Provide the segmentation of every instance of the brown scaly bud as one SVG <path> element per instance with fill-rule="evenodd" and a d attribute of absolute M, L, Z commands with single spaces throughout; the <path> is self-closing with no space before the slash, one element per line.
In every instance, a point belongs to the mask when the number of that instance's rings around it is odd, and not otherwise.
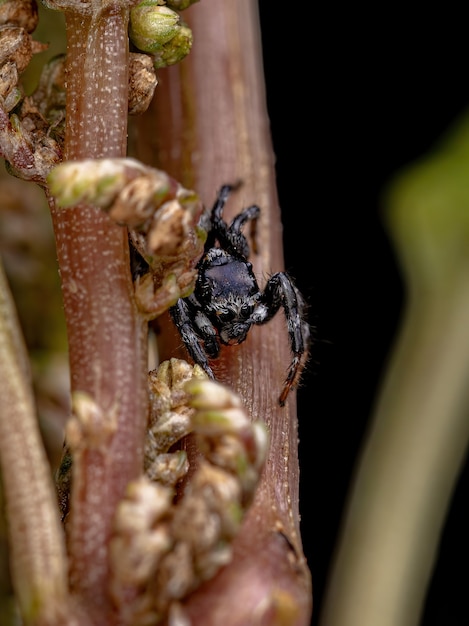
<path fill-rule="evenodd" d="M 198 365 L 192 366 L 182 360 L 176 359 L 171 359 L 162 363 L 156 370 L 152 370 L 149 374 L 149 394 L 150 402 L 149 423 L 145 451 L 145 469 L 148 470 L 151 464 L 159 455 L 167 453 L 172 446 L 192 431 L 192 417 L 195 411 L 188 406 L 190 397 L 185 387 L 186 383 L 194 378 L 203 379 L 208 377 Z"/>
<path fill-rule="evenodd" d="M 8 24 L 14 26 L 22 27 L 27 33 L 31 33 L 36 29 L 38 22 L 38 8 L 35 0 L 1 0 L 0 5 L 0 25 Z"/>
<path fill-rule="evenodd" d="M 62 156 L 60 145 L 41 128 L 36 127 L 36 123 L 41 116 L 34 118 L 26 114 L 26 119 L 21 120 L 18 115 L 13 115 L 9 118 L 4 108 L 0 106 L 0 153 L 7 161 L 7 170 L 13 175 L 26 180 L 34 181 L 40 184 L 44 184 L 47 175 L 54 166 L 61 160 Z"/>
<path fill-rule="evenodd" d="M 72 416 L 66 426 L 66 440 L 71 450 L 74 454 L 75 463 L 79 454 L 83 449 L 105 450 L 117 428 L 116 407 L 109 410 L 105 411 L 99 406 L 89 394 L 77 391 L 72 394 Z"/>
<path fill-rule="evenodd" d="M 150 375 L 150 444 L 146 450 L 150 451 L 152 472 L 159 467 L 163 470 L 163 481 L 156 474 L 150 483 L 148 475 L 132 483 L 117 510 L 110 550 L 111 564 L 111 591 L 122 623 L 143 626 L 165 623 L 185 624 L 184 600 L 204 582 L 213 577 L 232 557 L 232 543 L 239 530 L 246 510 L 250 503 L 262 469 L 268 446 L 267 432 L 263 424 L 250 421 L 243 408 L 240 398 L 228 389 L 208 379 L 198 366 L 192 367 L 182 360 L 171 359 Z M 172 499 L 176 491 L 165 483 L 165 468 L 183 458 L 164 452 L 180 438 L 193 430 L 196 434 L 199 449 L 202 454 L 184 490 L 177 500 Z"/>
<path fill-rule="evenodd" d="M 6 112 L 10 112 L 20 102 L 24 95 L 22 89 L 18 85 L 18 72 L 16 64 L 12 61 L 6 61 L 0 68 L 0 96 L 3 100 L 3 107 Z"/>
<path fill-rule="evenodd" d="M 29 63 L 34 54 L 46 50 L 48 45 L 35 41 L 24 28 L 10 25 L 4 25 L 0 27 L 0 65 L 8 61 L 12 61 L 15 63 L 19 73 L 23 72 Z"/>
<path fill-rule="evenodd" d="M 33 55 L 46 49 L 47 45 L 34 41 L 27 31 L 19 26 L 8 25 L 0 26 L 0 155 L 5 158 L 8 171 L 17 177 L 43 184 L 47 174 L 54 165 L 62 159 L 61 147 L 49 133 L 49 125 L 30 96 L 23 101 L 23 92 L 18 82 L 20 74 L 27 66 Z M 15 109 L 15 114 L 9 117 L 9 112 Z"/>
<path fill-rule="evenodd" d="M 63 135 L 64 128 L 58 129 L 59 125 L 64 126 L 65 118 L 66 91 L 65 86 L 65 55 L 61 54 L 52 58 L 43 68 L 38 85 L 32 96 L 32 98 L 42 116 L 48 121 L 55 134 L 61 130 Z"/>
<path fill-rule="evenodd" d="M 268 446 L 268 436 L 264 424 L 260 422 L 251 423 L 247 417 L 240 398 L 229 389 L 212 380 L 192 378 L 186 385 L 186 390 L 190 395 L 190 406 L 196 409 L 192 421 L 197 437 L 198 446 L 207 461 L 234 476 L 242 487 L 241 502 L 245 504 L 251 501 L 265 458 Z"/>
<path fill-rule="evenodd" d="M 173 493 L 171 488 L 151 482 L 147 477 L 142 477 L 128 485 L 124 498 L 117 507 L 113 534 L 109 547 L 109 556 L 111 569 L 110 592 L 119 612 L 119 623 L 137 626 L 152 626 L 158 624 L 161 616 L 157 614 L 150 595 L 143 591 L 155 573 L 162 559 L 169 551 L 173 544 L 167 522 L 172 507 Z"/>
<path fill-rule="evenodd" d="M 195 192 L 186 189 L 164 172 L 144 165 L 132 158 L 75 161 L 59 164 L 48 177 L 51 193 L 56 197 L 58 205 L 64 208 L 72 206 L 82 201 L 91 203 L 105 210 L 114 221 L 129 228 L 132 244 L 148 266 L 148 272 L 137 276 L 135 282 L 135 297 L 140 310 L 148 319 L 155 318 L 175 303 L 178 298 L 187 296 L 193 290 L 196 277 L 195 267 L 203 252 L 206 233 L 198 224 L 204 207 Z"/>
<path fill-rule="evenodd" d="M 152 99 L 158 82 L 152 60 L 148 55 L 137 53 L 130 53 L 129 58 L 129 100 L 128 111 L 130 115 L 135 115 L 140 114 L 146 111 Z"/>
<path fill-rule="evenodd" d="M 130 232 L 132 243 L 149 265 L 151 271 L 136 279 L 136 298 L 139 308 L 150 319 L 155 318 L 172 305 L 181 297 L 187 297 L 193 291 L 197 274 L 195 266 L 203 253 L 207 232 L 198 224 L 204 207 L 195 193 L 179 187 L 174 198 L 162 204 L 159 210 L 154 216 L 150 227 L 146 233 L 135 231 Z"/>

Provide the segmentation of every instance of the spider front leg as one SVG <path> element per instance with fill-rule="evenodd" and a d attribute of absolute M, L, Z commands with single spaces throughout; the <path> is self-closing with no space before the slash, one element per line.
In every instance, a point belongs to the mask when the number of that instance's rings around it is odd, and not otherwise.
<path fill-rule="evenodd" d="M 260 214 L 259 206 L 253 205 L 245 209 L 235 217 L 229 227 L 222 217 L 225 204 L 231 192 L 239 187 L 242 183 L 238 183 L 233 185 L 223 185 L 220 190 L 216 201 L 211 212 L 211 229 L 207 241 L 206 248 L 213 247 L 217 239 L 222 247 L 226 252 L 235 256 L 241 256 L 247 259 L 250 253 L 249 245 L 245 236 L 241 231 L 246 222 L 250 220 L 254 221 L 257 220 Z M 255 237 L 254 230 L 251 237 Z"/>
<path fill-rule="evenodd" d="M 219 350 L 219 346 L 215 330 L 207 317 L 199 310 L 195 307 L 190 307 L 187 302 L 194 299 L 192 295 L 188 298 L 184 299 L 179 299 L 175 305 L 169 309 L 170 315 L 180 334 L 184 344 L 190 356 L 194 362 L 201 366 L 208 376 L 213 379 L 215 378 L 212 370 L 209 365 L 207 354 L 211 357 L 218 357 Z M 204 341 L 205 350 L 201 347 L 200 338 Z"/>
<path fill-rule="evenodd" d="M 293 358 L 288 370 L 287 376 L 279 398 L 279 406 L 284 406 L 290 390 L 297 385 L 308 356 L 310 336 L 310 329 L 306 319 L 306 304 L 297 288 L 286 273 L 280 272 L 273 275 L 267 283 L 262 298 L 267 310 L 266 318 L 257 323 L 264 323 L 270 320 L 282 305 L 285 314 Z"/>
<path fill-rule="evenodd" d="M 229 247 L 226 249 L 233 254 L 239 254 L 247 259 L 250 254 L 250 249 L 246 238 L 241 230 L 245 223 L 250 220 L 253 222 L 254 226 L 251 234 L 255 251 L 257 253 L 255 225 L 260 214 L 260 209 L 257 205 L 253 205 L 246 208 L 238 215 L 234 218 L 228 229 L 227 235 L 229 240 Z"/>

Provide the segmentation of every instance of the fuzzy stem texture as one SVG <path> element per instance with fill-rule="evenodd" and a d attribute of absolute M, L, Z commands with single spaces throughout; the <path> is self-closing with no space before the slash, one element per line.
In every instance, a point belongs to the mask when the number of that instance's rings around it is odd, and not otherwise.
<path fill-rule="evenodd" d="M 264 91 L 260 31 L 256 4 L 249 0 L 226 2 L 222 0 L 204 0 L 183 13 L 194 34 L 194 48 L 185 61 L 159 72 L 165 88 L 157 93 L 151 108 L 141 121 L 137 137 L 138 155 L 143 161 L 164 169 L 186 186 L 196 189 L 206 206 L 211 206 L 221 185 L 242 179 L 244 185 L 230 198 L 224 214 L 228 221 L 244 207 L 256 203 L 262 208 L 257 230 L 257 253 L 250 258 L 262 289 L 265 275 L 283 270 L 282 229 L 275 182 L 274 158 Z M 235 544 L 233 562 L 189 599 L 186 606 L 194 624 L 234 626 L 246 624 L 309 626 L 312 607 L 311 578 L 303 553 L 299 529 L 298 494 L 297 418 L 295 397 L 292 393 L 283 409 L 278 406 L 278 397 L 291 357 L 285 320 L 280 312 L 272 321 L 251 331 L 243 344 L 224 349 L 214 368 L 215 377 L 240 393 L 250 416 L 265 420 L 271 435 L 271 448 L 257 495 Z M 160 344 L 162 356 L 173 355 L 181 342 L 169 325 Z"/>
<path fill-rule="evenodd" d="M 136 310 L 130 273 L 127 231 L 111 221 L 109 217 L 93 206 L 83 205 L 64 210 L 55 208 L 52 198 L 51 203 L 68 331 L 72 392 L 85 392 L 97 406 L 99 417 L 89 440 L 84 436 L 73 466 L 70 520 L 67 527 L 72 589 L 86 606 L 96 608 L 96 614 L 109 613 L 108 596 L 108 542 L 115 508 L 129 482 L 141 472 L 143 461 L 143 437 L 147 414 L 146 367 L 147 362 L 145 325 Z M 128 9 L 120 2 L 103 2 L 101 8 L 90 16 L 66 12 L 67 44 L 67 120 L 65 150 L 67 159 L 126 156 L 128 89 Z M 105 624 L 104 618 L 95 617 L 93 622 Z"/>
<path fill-rule="evenodd" d="M 9 523 L 10 551 L 10 562 L 13 582 L 19 607 L 26 624 L 71 625 L 68 612 L 67 564 L 63 537 L 50 470 L 38 426 L 27 355 L 6 277 L 0 263 L 0 456 L 2 480 L 6 498 L 6 512 Z"/>

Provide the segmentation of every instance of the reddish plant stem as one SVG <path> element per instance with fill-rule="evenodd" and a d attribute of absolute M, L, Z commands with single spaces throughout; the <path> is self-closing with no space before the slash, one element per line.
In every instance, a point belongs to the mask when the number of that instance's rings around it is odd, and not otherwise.
<path fill-rule="evenodd" d="M 256 4 L 249 0 L 232 1 L 204 0 L 183 13 L 193 31 L 194 44 L 191 54 L 181 63 L 160 72 L 160 86 L 149 112 L 140 123 L 139 157 L 145 162 L 161 167 L 188 187 L 196 189 L 207 206 L 211 205 L 221 184 L 242 179 L 244 184 L 231 198 L 225 212 L 228 220 L 249 204 L 258 204 L 262 210 L 257 230 L 258 254 L 251 257 L 261 288 L 268 274 L 283 270 L 282 229 L 275 182 L 274 158 L 265 99 L 260 34 Z M 265 419 L 271 433 L 271 448 L 261 484 L 236 543 L 234 562 L 189 599 L 187 607 L 195 624 L 234 626 L 249 623 L 269 624 L 286 623 L 297 626 L 308 626 L 312 608 L 311 577 L 303 554 L 299 528 L 297 430 L 296 401 L 293 393 L 283 409 L 278 406 L 278 398 L 291 356 L 285 322 L 280 312 L 268 325 L 252 329 L 244 345 L 224 349 L 220 358 L 213 366 L 216 377 L 240 393 L 252 418 Z M 173 330 L 162 323 L 161 355 L 174 354 L 180 342 Z M 257 614 L 259 622 L 250 621 Z"/>
<path fill-rule="evenodd" d="M 97 614 L 110 611 L 107 605 L 108 558 L 107 547 L 115 508 L 128 482 L 141 472 L 143 454 L 142 447 L 147 411 L 146 370 L 146 326 L 136 310 L 130 273 L 127 231 L 114 223 L 96 207 L 83 205 L 65 210 L 57 209 L 51 201 L 68 333 L 72 392 L 80 391 L 89 394 L 102 412 L 104 420 L 96 425 L 95 437 L 103 430 L 103 445 L 94 445 L 84 438 L 73 466 L 70 521 L 67 526 L 71 588 L 88 608 L 98 604 Z M 126 155 L 127 120 L 128 10 L 107 2 L 108 8 L 92 18 L 66 13 L 67 39 L 67 121 L 65 151 L 68 160 L 95 157 L 118 157 Z M 115 432 L 106 440 L 106 419 L 115 418 Z M 95 623 L 108 623 L 94 618 Z"/>

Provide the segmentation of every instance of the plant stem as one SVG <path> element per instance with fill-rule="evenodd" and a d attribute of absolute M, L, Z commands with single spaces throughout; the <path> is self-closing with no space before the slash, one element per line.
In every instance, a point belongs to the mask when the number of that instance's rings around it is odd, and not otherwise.
<path fill-rule="evenodd" d="M 321 620 L 321 626 L 416 626 L 420 621 L 427 587 L 435 561 L 445 517 L 458 475 L 462 468 L 469 438 L 467 391 L 469 376 L 469 196 L 467 184 L 469 133 L 469 118 L 465 114 L 429 153 L 400 172 L 383 193 L 386 222 L 406 281 L 407 300 L 405 313 L 370 423 L 370 427 L 356 471 L 332 568 Z"/>
<path fill-rule="evenodd" d="M 103 436 L 102 445 L 93 444 L 84 436 L 79 452 L 74 458 L 70 518 L 68 532 L 72 589 L 88 607 L 101 603 L 105 611 L 108 597 L 108 544 L 115 507 L 129 481 L 140 475 L 143 464 L 143 438 L 147 415 L 147 372 L 146 327 L 135 306 L 130 271 L 127 230 L 113 223 L 108 216 L 93 206 L 81 205 L 64 211 L 57 208 L 50 199 L 57 246 L 69 343 L 72 392 L 85 392 L 94 402 L 103 419 L 95 425 L 95 437 Z M 66 12 L 67 40 L 67 120 L 65 150 L 67 159 L 126 156 L 128 77 L 128 8 L 121 8 L 122 2 L 102 2 L 103 8 L 90 17 Z M 107 427 L 115 420 L 115 431 L 111 433 Z"/>
<path fill-rule="evenodd" d="M 3 485 L 6 497 L 6 509 L 10 541 L 12 578 L 21 612 L 27 623 L 44 624 L 70 624 L 67 618 L 68 596 L 65 547 L 50 470 L 38 426 L 27 355 L 6 277 L 0 263 L 0 455 Z"/>
<path fill-rule="evenodd" d="M 258 204 L 262 209 L 257 231 L 258 254 L 252 254 L 251 259 L 262 289 L 264 276 L 283 269 L 282 229 L 275 183 L 274 157 L 265 100 L 260 34 L 256 4 L 249 0 L 232 1 L 204 0 L 183 13 L 194 34 L 194 44 L 191 54 L 182 62 L 160 72 L 161 91 L 157 91 L 152 107 L 140 122 L 139 158 L 165 170 L 188 187 L 196 189 L 208 207 L 212 204 L 221 185 L 242 179 L 243 186 L 230 200 L 225 212 L 228 220 L 249 204 Z M 261 483 L 240 535 L 235 542 L 234 562 L 189 599 L 187 607 L 195 624 L 247 624 L 256 612 L 263 625 L 286 623 L 297 626 L 309 625 L 312 601 L 310 574 L 303 555 L 299 530 L 298 495 L 297 417 L 294 393 L 283 408 L 278 407 L 278 397 L 291 356 L 285 322 L 280 312 L 269 324 L 252 330 L 244 344 L 224 349 L 218 361 L 213 363 L 216 377 L 239 393 L 253 419 L 264 419 L 271 433 L 271 448 Z M 180 343 L 170 325 L 162 328 L 160 347 L 163 356 L 174 355 Z"/>
<path fill-rule="evenodd" d="M 382 626 L 416 626 L 419 622 L 426 591 L 436 556 L 438 542 L 455 482 L 463 461 L 469 435 L 466 394 L 469 371 L 469 334 L 467 324 L 469 305 L 468 273 L 466 267 L 458 281 L 426 298 L 424 293 L 412 298 L 390 364 L 353 485 L 321 620 L 321 626 L 371 626 L 378 623 Z"/>

